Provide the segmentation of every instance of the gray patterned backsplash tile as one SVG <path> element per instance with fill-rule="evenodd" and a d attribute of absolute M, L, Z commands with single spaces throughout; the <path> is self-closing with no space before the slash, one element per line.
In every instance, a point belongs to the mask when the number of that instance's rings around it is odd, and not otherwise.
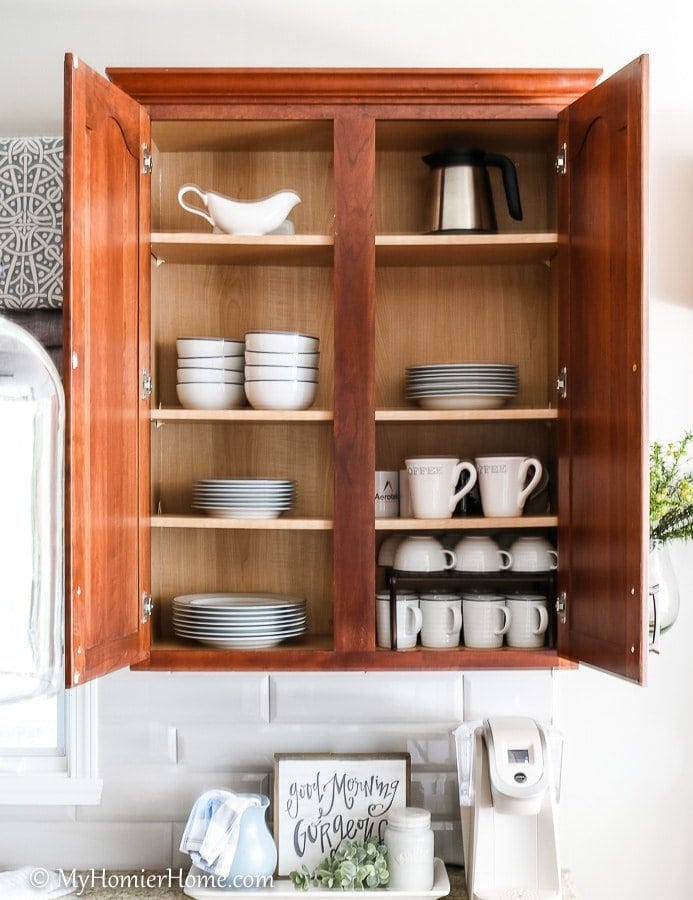
<path fill-rule="evenodd" d="M 19 137 L 0 139 L 0 309 L 57 309 L 63 306 L 63 139 L 59 137 Z"/>

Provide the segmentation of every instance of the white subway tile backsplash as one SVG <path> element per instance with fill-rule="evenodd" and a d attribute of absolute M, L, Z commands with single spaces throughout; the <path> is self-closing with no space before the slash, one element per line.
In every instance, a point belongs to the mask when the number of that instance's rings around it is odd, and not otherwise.
<path fill-rule="evenodd" d="M 362 673 L 322 672 L 318 673 L 283 673 L 270 675 L 270 719 L 273 724 L 291 723 L 319 723 L 323 724 L 408 722 L 413 723 L 444 721 L 448 722 L 463 721 L 463 675 L 456 672 L 376 672 Z"/>
<path fill-rule="evenodd" d="M 100 720 L 130 721 L 139 717 L 164 722 L 175 722 L 182 718 L 190 722 L 220 719 L 238 724 L 267 722 L 269 718 L 269 677 L 263 673 L 193 672 L 189 673 L 145 672 L 122 670 L 100 679 L 99 688 Z"/>
<path fill-rule="evenodd" d="M 156 763 L 167 766 L 170 762 L 170 737 L 168 723 L 160 721 L 143 721 L 131 721 L 125 729 L 122 722 L 101 721 L 99 727 L 99 757 L 101 766 L 108 766 L 129 763 L 139 766 L 148 766 Z"/>
<path fill-rule="evenodd" d="M 551 723 L 553 711 L 553 692 L 551 671 L 533 671 L 509 670 L 505 671 L 477 671 L 464 673 L 464 717 L 467 722 L 499 715 L 515 715 L 528 716 L 547 723 Z"/>
<path fill-rule="evenodd" d="M 53 823 L 39 822 L 29 823 L 0 823 L 0 869 L 13 869 L 25 865 L 40 865 L 48 868 L 83 869 L 104 867 L 108 869 L 149 868 L 159 869 L 170 865 L 171 853 L 171 822 L 149 823 L 99 823 L 91 822 L 62 824 L 57 828 Z"/>
<path fill-rule="evenodd" d="M 104 788 L 102 794 L 102 803 L 98 806 L 77 808 L 77 820 L 82 821 L 134 821 L 141 822 L 164 821 L 186 821 L 196 799 L 207 790 L 218 788 L 236 792 L 268 794 L 269 782 L 267 774 L 251 774 L 230 771 L 213 773 L 181 771 L 178 767 L 145 766 L 141 767 L 122 766 L 109 768 L 104 774 Z"/>

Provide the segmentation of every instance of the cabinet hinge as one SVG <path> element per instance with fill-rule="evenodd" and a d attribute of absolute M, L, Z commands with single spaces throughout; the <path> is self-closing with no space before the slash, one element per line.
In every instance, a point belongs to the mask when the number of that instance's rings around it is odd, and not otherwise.
<path fill-rule="evenodd" d="M 555 168 L 558 175 L 566 175 L 567 171 L 567 146 L 564 141 L 560 148 L 555 161 Z"/>
<path fill-rule="evenodd" d="M 141 399 L 145 400 L 149 398 L 152 392 L 152 377 L 148 370 L 143 369 L 141 375 Z"/>
<path fill-rule="evenodd" d="M 556 601 L 555 606 L 559 624 L 565 625 L 567 620 L 567 595 L 565 591 L 561 591 Z"/>
<path fill-rule="evenodd" d="M 140 599 L 141 624 L 146 624 L 153 612 L 153 599 L 147 592 L 143 592 Z"/>
<path fill-rule="evenodd" d="M 151 174 L 153 167 L 153 159 L 149 147 L 146 143 L 142 145 L 142 174 Z"/>
<path fill-rule="evenodd" d="M 566 399 L 567 395 L 567 369 L 565 366 L 560 369 L 556 382 L 556 389 L 560 399 Z"/>

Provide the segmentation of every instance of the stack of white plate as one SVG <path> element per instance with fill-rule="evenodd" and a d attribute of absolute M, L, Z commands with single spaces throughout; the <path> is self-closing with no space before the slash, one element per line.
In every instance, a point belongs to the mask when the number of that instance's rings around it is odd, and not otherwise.
<path fill-rule="evenodd" d="M 177 395 L 182 407 L 189 409 L 232 409 L 245 405 L 244 378 L 243 370 L 245 345 L 243 340 L 208 337 L 178 338 L 176 344 L 178 357 L 177 364 Z"/>
<path fill-rule="evenodd" d="M 426 409 L 489 409 L 501 407 L 518 393 L 518 373 L 516 365 L 493 363 L 447 363 L 415 366 L 407 369 L 407 396 Z"/>
<path fill-rule="evenodd" d="M 237 478 L 235 479 L 207 479 L 196 482 L 193 491 L 193 508 L 203 510 L 207 515 L 229 518 L 258 519 L 267 519 L 276 518 L 283 512 L 291 509 L 294 499 L 294 482 L 287 480 L 263 478 Z"/>
<path fill-rule="evenodd" d="M 216 647 L 226 649 L 254 649 L 274 646 L 287 639 L 299 636 L 306 631 L 306 599 L 278 594 L 234 593 L 210 593 L 177 596 L 173 598 L 173 630 L 177 636 L 198 641 Z"/>

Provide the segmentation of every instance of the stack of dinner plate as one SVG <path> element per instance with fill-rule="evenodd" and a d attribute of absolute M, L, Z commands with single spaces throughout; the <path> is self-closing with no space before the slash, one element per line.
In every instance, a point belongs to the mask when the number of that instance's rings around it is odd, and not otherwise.
<path fill-rule="evenodd" d="M 445 363 L 413 366 L 407 369 L 406 385 L 408 398 L 413 400 L 424 409 L 489 409 L 501 407 L 516 396 L 518 388 L 518 373 L 516 365 L 496 363 Z"/>
<path fill-rule="evenodd" d="M 254 649 L 274 646 L 287 639 L 299 636 L 306 631 L 306 599 L 279 594 L 243 593 L 209 593 L 177 596 L 173 598 L 173 631 L 177 636 L 198 641 L 216 647 L 226 649 Z"/>
<path fill-rule="evenodd" d="M 237 478 L 233 479 L 206 479 L 198 481 L 194 485 L 192 506 L 210 515 L 228 518 L 259 519 L 267 519 L 276 518 L 283 512 L 291 509 L 294 499 L 294 482 L 288 480 L 265 478 Z"/>

